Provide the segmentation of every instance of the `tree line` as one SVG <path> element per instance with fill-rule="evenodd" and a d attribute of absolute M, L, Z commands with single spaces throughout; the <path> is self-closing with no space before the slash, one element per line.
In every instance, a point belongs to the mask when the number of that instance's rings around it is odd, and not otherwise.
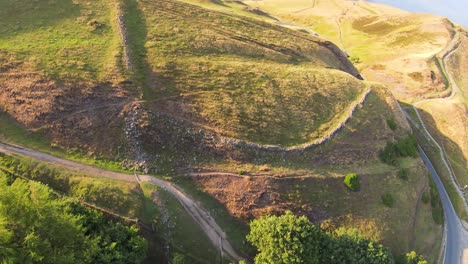
<path fill-rule="evenodd" d="M 106 219 L 103 214 L 97 211 L 83 207 L 73 199 L 60 197 L 47 186 L 37 182 L 12 178 L 0 172 L 0 263 L 105 263 L 141 263 L 146 255 L 147 243 L 139 234 L 136 227 L 126 225 Z"/>

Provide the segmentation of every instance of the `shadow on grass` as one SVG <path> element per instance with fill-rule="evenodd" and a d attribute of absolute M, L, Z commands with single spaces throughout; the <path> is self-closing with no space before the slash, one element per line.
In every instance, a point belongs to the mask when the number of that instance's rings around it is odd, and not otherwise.
<path fill-rule="evenodd" d="M 435 126 L 436 122 L 434 118 L 430 113 L 418 108 L 418 110 L 432 136 L 443 149 L 446 152 L 449 165 L 453 170 L 458 182 L 463 186 L 468 183 L 467 170 L 466 166 L 467 162 L 462 150 L 458 144 L 448 137 L 442 134 Z M 432 142 L 428 143 L 427 139 L 420 133 L 416 133 L 419 142 L 431 160 L 438 173 L 442 178 L 445 187 L 449 195 L 453 205 L 458 215 L 465 220 L 468 219 L 468 212 L 465 211 L 463 201 L 459 196 L 456 190 L 456 186 L 452 184 L 450 172 L 447 169 L 440 155 L 440 151 Z"/>
<path fill-rule="evenodd" d="M 32 31 L 39 28 L 45 28 L 60 23 L 61 20 L 72 17 L 78 17 L 80 14 L 80 9 L 79 5 L 74 4 L 72 0 L 67 0 L 49 1 L 12 0 L 2 0 L 0 3 L 0 34 L 1 38 L 6 38 L 25 32 Z"/>
<path fill-rule="evenodd" d="M 147 30 L 147 22 L 143 13 L 140 9 L 136 0 L 124 0 L 122 9 L 123 9 L 128 38 L 128 44 L 130 51 L 131 61 L 134 67 L 133 72 L 136 85 L 140 88 L 143 99 L 149 100 L 154 98 L 152 97 L 151 84 L 151 69 L 147 59 L 147 51 L 145 45 L 147 38 L 148 31 Z"/>

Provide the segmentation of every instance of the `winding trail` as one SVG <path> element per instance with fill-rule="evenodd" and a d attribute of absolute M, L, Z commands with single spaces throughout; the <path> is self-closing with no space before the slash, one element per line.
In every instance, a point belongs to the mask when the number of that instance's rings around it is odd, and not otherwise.
<path fill-rule="evenodd" d="M 458 194 L 462 199 L 464 203 L 465 211 L 468 211 L 468 203 L 465 197 L 463 192 L 463 188 L 459 182 L 448 160 L 447 155 L 444 149 L 435 139 L 431 134 L 428 129 L 416 106 L 429 102 L 434 102 L 444 100 L 454 100 L 457 93 L 459 94 L 460 90 L 457 84 L 454 80 L 452 75 L 447 71 L 447 60 L 452 54 L 458 50 L 460 40 L 459 37 L 459 32 L 456 33 L 448 45 L 445 54 L 441 56 L 442 64 L 442 74 L 444 74 L 449 83 L 449 86 L 451 90 L 451 94 L 445 98 L 435 98 L 422 100 L 417 102 L 413 104 L 413 109 L 416 114 L 422 130 L 427 140 L 432 143 L 438 149 L 440 157 L 444 164 L 450 176 L 452 183 L 456 188 Z"/>
<path fill-rule="evenodd" d="M 61 167 L 95 176 L 103 177 L 132 182 L 146 182 L 164 189 L 173 195 L 181 204 L 205 233 L 215 247 L 219 249 L 224 256 L 231 260 L 236 262 L 244 259 L 233 247 L 230 243 L 225 233 L 210 214 L 202 206 L 175 184 L 149 175 L 134 175 L 104 170 L 84 164 L 60 158 L 41 152 L 19 146 L 2 143 L 0 141 L 0 152 L 10 155 L 18 155 L 49 163 Z"/>
<path fill-rule="evenodd" d="M 461 263 L 464 249 L 468 247 L 468 232 L 465 228 L 463 221 L 458 216 L 453 206 L 449 196 L 440 178 L 431 162 L 421 147 L 418 147 L 420 155 L 429 171 L 435 183 L 443 205 L 445 222 L 444 223 L 445 229 L 442 247 L 444 251 L 443 258 L 443 264 L 457 264 Z M 455 95 L 460 92 L 459 88 L 454 80 L 452 75 L 447 71 L 447 59 L 459 48 L 459 34 L 457 31 L 445 50 L 445 54 L 440 55 L 442 63 L 441 73 L 446 77 L 451 92 L 450 96 L 443 98 L 426 99 L 413 104 L 412 108 L 416 114 L 418 121 L 416 121 L 405 111 L 404 113 L 409 121 L 418 129 L 423 131 L 424 137 L 435 146 L 439 151 L 440 156 L 446 168 L 449 173 L 451 182 L 456 188 L 458 194 L 462 199 L 464 203 L 465 211 L 468 211 L 468 205 L 460 185 L 451 167 L 444 150 L 429 132 L 416 106 L 431 101 L 450 100 L 454 100 Z"/>
<path fill-rule="evenodd" d="M 453 77 L 447 70 L 447 59 L 452 56 L 454 52 L 458 50 L 460 43 L 460 33 L 457 31 L 453 37 L 445 50 L 441 52 L 443 55 L 440 54 L 438 55 L 441 59 L 442 63 L 441 67 L 443 67 L 441 74 L 445 75 L 448 82 L 449 89 L 451 89 L 451 92 L 449 96 L 444 98 L 431 98 L 418 101 L 412 104 L 416 106 L 428 102 L 432 101 L 445 100 L 452 100 L 458 92 L 460 94 L 460 90 Z"/>

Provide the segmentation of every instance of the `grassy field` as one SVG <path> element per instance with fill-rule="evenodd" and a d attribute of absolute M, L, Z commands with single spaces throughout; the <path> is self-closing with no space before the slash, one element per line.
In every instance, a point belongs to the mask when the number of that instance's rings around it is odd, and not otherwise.
<path fill-rule="evenodd" d="M 394 170 L 381 174 L 361 174 L 361 192 L 356 194 L 348 191 L 342 182 L 344 178 L 308 179 L 295 181 L 290 183 L 291 189 L 284 192 L 293 201 L 302 200 L 304 204 L 309 204 L 327 211 L 328 217 L 342 225 L 356 227 L 365 233 L 367 237 L 381 241 L 396 254 L 402 254 L 407 251 L 413 249 L 409 242 L 415 234 L 412 233 L 415 214 L 415 203 L 423 187 L 427 184 L 427 179 L 423 178 L 423 166 L 415 161 L 411 161 L 409 169 L 410 178 L 407 182 L 397 178 L 398 171 Z M 390 193 L 396 201 L 392 209 L 382 204 L 381 197 L 385 193 Z M 413 247 L 422 247 L 431 245 L 437 240 L 431 239 Z M 433 222 L 421 223 L 422 228 L 432 228 L 436 226 Z M 430 214 L 430 209 L 424 208 L 419 210 L 424 214 Z M 432 251 L 423 251 L 423 255 L 429 255 Z M 348 173 L 356 168 L 348 168 Z M 384 190 L 376 186 L 385 186 Z M 342 219 L 349 214 L 350 218 Z M 335 193 L 341 193 L 338 198 Z"/>
<path fill-rule="evenodd" d="M 438 263 L 437 261 L 439 258 L 441 245 L 442 241 L 440 239 L 442 236 L 443 229 L 442 226 L 434 226 L 434 221 L 431 212 L 431 205 L 428 203 L 420 202 L 420 208 L 417 213 L 414 231 L 414 238 L 413 242 L 414 247 L 413 247 L 416 252 L 425 252 L 425 256 L 426 256 L 429 263 Z"/>
<path fill-rule="evenodd" d="M 114 77 L 110 76 L 120 73 L 115 68 L 116 57 L 118 57 L 120 44 L 118 36 L 115 32 L 112 16 L 113 1 L 60 0 L 42 1 L 5 0 L 0 2 L 0 50 L 16 53 L 19 58 L 33 65 L 38 69 L 54 79 L 63 80 L 102 80 Z"/>
<path fill-rule="evenodd" d="M 249 192 L 257 188 L 255 182 L 260 181 L 266 175 L 274 177 L 267 180 L 266 188 L 259 186 L 258 195 L 266 191 L 272 195 L 278 192 L 280 200 L 266 205 L 265 211 L 270 207 L 282 208 L 284 203 L 289 210 L 299 211 L 310 217 L 331 223 L 334 227 L 341 226 L 354 227 L 359 229 L 367 238 L 379 241 L 390 248 L 397 256 L 412 250 L 416 250 L 430 259 L 436 257 L 433 251 L 439 240 L 441 227 L 432 220 L 430 206 L 421 206 L 416 208 L 418 200 L 423 191 L 428 188 L 428 181 L 424 167 L 419 159 L 406 159 L 397 167 L 382 165 L 377 169 L 363 165 L 357 166 L 324 167 L 309 169 L 294 170 L 290 167 L 286 170 L 279 170 L 271 165 L 271 169 L 256 176 L 253 171 L 245 172 L 248 176 L 252 185 L 243 190 L 236 182 L 241 180 L 220 175 L 212 178 L 212 182 L 223 182 L 224 195 L 218 194 L 219 184 L 210 185 L 207 181 L 192 180 L 182 177 L 176 181 L 181 185 L 208 208 L 214 208 L 217 221 L 225 230 L 237 230 L 233 227 L 242 226 L 234 221 L 226 221 L 225 215 L 229 216 L 227 212 L 239 214 L 233 206 L 237 200 L 249 203 L 248 195 L 238 196 L 237 193 Z M 360 175 L 361 183 L 361 191 L 356 193 L 348 191 L 343 182 L 343 176 L 351 172 L 356 172 Z M 386 193 L 390 193 L 395 201 L 395 205 L 391 208 L 386 207 L 381 200 L 381 196 Z M 227 233 L 234 245 L 243 245 L 243 232 L 236 231 L 238 238 L 228 231 Z M 408 180 L 403 180 L 398 175 L 401 167 L 408 171 Z M 439 230 L 430 234 L 420 235 L 414 230 Z M 252 203 L 256 207 L 260 202 L 256 200 Z M 291 178 L 287 176 L 303 176 L 298 178 Z M 422 221 L 423 216 L 429 218 Z M 217 200 L 212 197 L 217 197 L 222 200 Z M 241 173 L 237 170 L 232 173 Z M 249 219 L 241 219 L 245 222 Z M 213 195 L 211 198 L 207 193 Z"/>

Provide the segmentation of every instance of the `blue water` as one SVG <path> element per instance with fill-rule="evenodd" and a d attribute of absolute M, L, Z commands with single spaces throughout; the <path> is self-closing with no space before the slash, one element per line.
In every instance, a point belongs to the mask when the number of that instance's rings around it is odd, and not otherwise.
<path fill-rule="evenodd" d="M 369 2 L 374 2 L 381 3 L 397 7 L 401 9 L 407 10 L 413 12 L 433 13 L 441 16 L 448 17 L 452 21 L 456 23 L 460 24 L 467 28 L 468 28 L 468 0 L 372 0 Z"/>

